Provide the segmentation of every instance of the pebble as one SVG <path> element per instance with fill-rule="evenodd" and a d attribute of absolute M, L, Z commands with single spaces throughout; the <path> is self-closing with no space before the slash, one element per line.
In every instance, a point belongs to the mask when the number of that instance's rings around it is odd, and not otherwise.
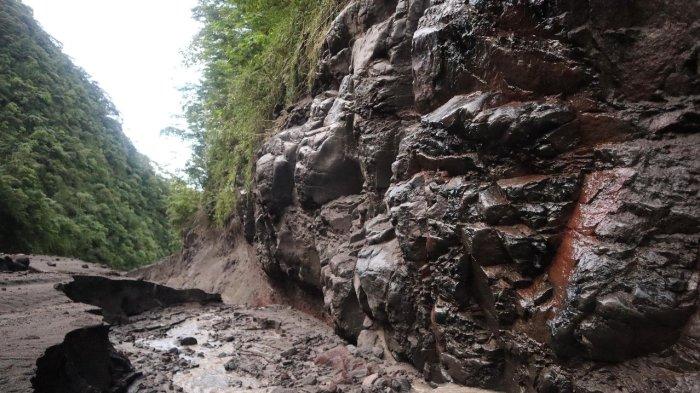
<path fill-rule="evenodd" d="M 317 379 L 315 375 L 310 375 L 303 378 L 299 381 L 300 384 L 305 385 L 313 385 L 317 383 Z"/>
<path fill-rule="evenodd" d="M 185 337 L 179 339 L 179 344 L 184 346 L 188 346 L 195 345 L 199 342 L 193 337 Z"/>
<path fill-rule="evenodd" d="M 238 360 L 236 359 L 230 359 L 224 366 L 225 370 L 230 372 L 233 371 L 237 370 L 239 366 Z"/>

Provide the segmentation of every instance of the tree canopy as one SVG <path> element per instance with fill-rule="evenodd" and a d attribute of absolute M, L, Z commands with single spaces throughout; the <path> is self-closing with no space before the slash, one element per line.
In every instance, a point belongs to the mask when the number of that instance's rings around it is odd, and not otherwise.
<path fill-rule="evenodd" d="M 122 131 L 118 113 L 103 91 L 61 51 L 61 46 L 36 23 L 30 9 L 16 0 L 3 0 L 0 4 L 0 250 L 7 252 L 30 252 L 73 256 L 122 268 L 128 268 L 153 261 L 171 252 L 174 246 L 173 235 L 167 216 L 168 183 L 154 172 L 146 158 L 137 151 Z"/>

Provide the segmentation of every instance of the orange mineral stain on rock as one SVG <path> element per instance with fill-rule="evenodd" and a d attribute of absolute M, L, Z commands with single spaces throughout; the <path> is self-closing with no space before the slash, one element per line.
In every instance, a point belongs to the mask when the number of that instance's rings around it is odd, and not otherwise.
<path fill-rule="evenodd" d="M 556 313 L 561 307 L 566 297 L 566 289 L 577 262 L 583 253 L 598 242 L 594 232 L 597 225 L 607 216 L 617 211 L 622 204 L 624 187 L 635 174 L 634 170 L 627 168 L 620 168 L 612 170 L 595 172 L 587 175 L 584 179 L 578 203 L 571 216 L 564 232 L 560 245 L 548 271 L 549 278 L 554 288 L 554 294 L 553 301 Z"/>
<path fill-rule="evenodd" d="M 563 303 L 565 297 L 567 285 L 576 263 L 575 251 L 575 243 L 579 243 L 574 238 L 579 236 L 574 230 L 567 227 L 558 250 L 549 268 L 548 273 L 551 282 L 554 288 L 554 294 L 553 299 L 555 308 L 558 310 Z M 575 215 L 580 214 L 578 207 L 573 214 Z"/>

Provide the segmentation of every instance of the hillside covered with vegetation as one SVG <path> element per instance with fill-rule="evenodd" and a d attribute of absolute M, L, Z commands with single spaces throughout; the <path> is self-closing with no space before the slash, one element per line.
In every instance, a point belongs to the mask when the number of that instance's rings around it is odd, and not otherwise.
<path fill-rule="evenodd" d="M 174 244 L 166 213 L 168 183 L 154 173 L 147 159 L 136 151 L 122 131 L 117 111 L 101 89 L 61 51 L 60 45 L 44 32 L 34 19 L 31 10 L 16 0 L 2 0 L 0 8 L 0 251 L 43 253 L 72 256 L 126 268 L 150 262 L 171 252 Z"/>
<path fill-rule="evenodd" d="M 270 129 L 275 111 L 307 94 L 313 81 L 315 67 L 324 34 L 333 18 L 347 2 L 343 0 L 200 0 L 199 6 L 194 10 L 194 16 L 204 26 L 192 45 L 189 61 L 202 66 L 204 71 L 201 84 L 191 89 L 186 114 L 189 125 L 189 131 L 180 131 L 180 135 L 194 144 L 194 154 L 188 169 L 190 181 L 204 191 L 200 201 L 205 210 L 215 222 L 222 223 L 232 212 L 236 202 L 237 190 L 249 186 L 254 152 L 266 130 Z M 195 201 L 191 194 L 182 196 L 179 201 Z M 183 213 L 195 209 L 178 209 Z M 177 222 L 187 222 L 184 217 Z"/>

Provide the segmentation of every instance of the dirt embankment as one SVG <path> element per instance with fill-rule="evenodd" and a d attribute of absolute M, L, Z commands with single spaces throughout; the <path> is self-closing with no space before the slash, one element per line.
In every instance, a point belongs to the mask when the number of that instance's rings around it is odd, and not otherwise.
<path fill-rule="evenodd" d="M 220 230 L 208 228 L 204 225 L 196 226 L 185 238 L 185 243 L 182 251 L 151 265 L 129 272 L 128 276 L 158 283 L 175 288 L 196 288 L 211 293 L 221 294 L 223 301 L 229 304 L 256 307 L 278 304 L 289 305 L 323 320 L 327 318 L 323 313 L 323 294 L 318 291 L 305 291 L 293 283 L 274 281 L 263 271 L 254 248 L 246 239 L 238 221 L 234 220 L 228 227 Z"/>
<path fill-rule="evenodd" d="M 129 323 L 128 317 L 144 311 L 190 302 L 207 303 L 221 301 L 221 297 L 198 290 L 178 290 L 145 281 L 127 279 L 120 273 L 105 267 L 75 259 L 35 255 L 0 255 L 0 338 L 0 392 L 64 392 L 123 391 L 139 374 L 131 365 L 127 357 L 117 352 L 109 341 L 109 326 L 103 323 Z"/>

